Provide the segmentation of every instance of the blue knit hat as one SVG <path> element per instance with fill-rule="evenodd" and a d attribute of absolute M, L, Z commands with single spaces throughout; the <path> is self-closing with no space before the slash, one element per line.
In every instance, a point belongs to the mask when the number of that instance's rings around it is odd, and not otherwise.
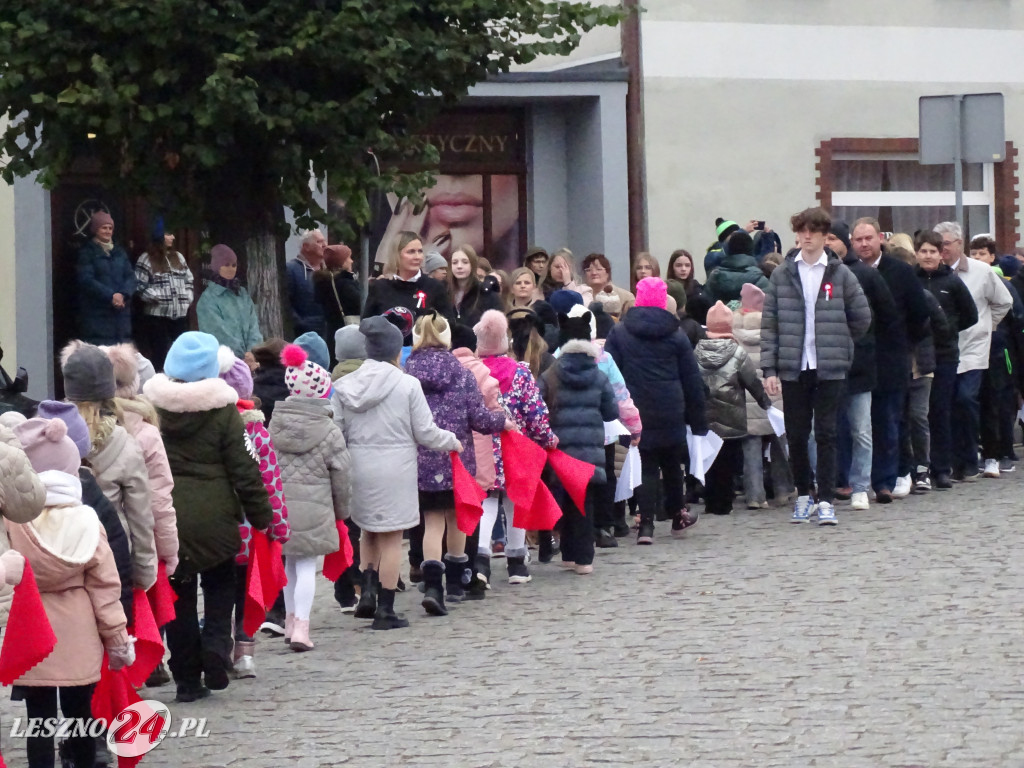
<path fill-rule="evenodd" d="M 574 305 L 582 305 L 584 302 L 582 295 L 577 291 L 562 289 L 554 291 L 550 296 L 549 302 L 556 315 L 567 314 Z"/>
<path fill-rule="evenodd" d="M 294 344 L 300 347 L 306 352 L 308 359 L 323 368 L 328 369 L 330 365 L 329 360 L 329 351 L 326 343 L 320 335 L 314 332 L 306 332 L 295 339 Z"/>
<path fill-rule="evenodd" d="M 193 382 L 205 379 L 218 378 L 220 371 L 218 357 L 219 343 L 215 337 L 204 332 L 190 331 L 184 333 L 174 341 L 165 359 L 164 372 L 168 377 L 186 382 Z"/>

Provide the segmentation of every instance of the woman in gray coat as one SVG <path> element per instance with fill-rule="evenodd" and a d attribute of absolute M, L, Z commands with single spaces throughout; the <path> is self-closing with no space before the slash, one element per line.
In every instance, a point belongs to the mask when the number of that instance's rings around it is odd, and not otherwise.
<path fill-rule="evenodd" d="M 342 431 L 333 421 L 330 403 L 331 377 L 328 371 L 307 358 L 305 350 L 294 344 L 283 348 L 281 359 L 286 366 L 285 381 L 291 395 L 277 407 L 269 431 L 276 451 L 288 504 L 290 538 L 283 546 L 287 584 L 284 590 L 286 614 L 285 638 L 293 651 L 309 651 L 314 647 L 309 635 L 309 619 L 314 597 L 317 556 L 337 552 L 340 544 L 336 521 L 347 518 L 351 491 L 350 458 Z"/>
<path fill-rule="evenodd" d="M 437 427 L 418 380 L 402 372 L 397 363 L 403 343 L 402 333 L 384 317 L 376 316 L 363 319 L 359 328 L 366 338 L 367 359 L 359 369 L 339 380 L 333 399 L 336 420 L 343 428 L 352 454 L 353 518 L 361 530 L 360 553 L 363 569 L 362 593 L 354 615 L 358 618 L 374 618 L 372 629 L 390 629 L 408 626 L 408 622 L 393 612 L 401 558 L 402 531 L 419 523 L 417 471 L 418 467 L 417 445 L 439 451 L 462 451 L 462 445 L 453 433 Z"/>

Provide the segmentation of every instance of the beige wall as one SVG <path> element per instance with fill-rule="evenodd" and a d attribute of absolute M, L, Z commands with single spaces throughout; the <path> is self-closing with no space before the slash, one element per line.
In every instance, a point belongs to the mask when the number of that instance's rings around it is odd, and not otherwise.
<path fill-rule="evenodd" d="M 918 135 L 918 98 L 927 95 L 1000 91 L 1005 95 L 1006 135 L 1024 153 L 1024 3 L 984 2 L 861 2 L 862 18 L 884 18 L 886 23 L 921 23 L 929 28 L 895 30 L 831 26 L 843 20 L 826 12 L 844 3 L 722 0 L 716 3 L 685 3 L 650 0 L 644 26 L 645 110 L 648 217 L 651 251 L 664 263 L 673 249 L 684 247 L 694 253 L 697 263 L 714 237 L 715 217 L 735 220 L 766 219 L 789 244 L 788 216 L 816 202 L 815 150 L 822 140 L 843 137 L 872 138 L 911 137 Z M 791 23 L 803 12 L 829 26 L 815 27 Z M 947 28 L 948 19 L 974 25 L 964 29 Z M 972 56 L 949 56 L 960 43 Z M 890 45 L 888 35 L 908 42 L 906 47 Z M 871 8 L 891 8 L 892 13 L 871 15 Z M 742 23 L 722 21 L 741 14 Z"/>

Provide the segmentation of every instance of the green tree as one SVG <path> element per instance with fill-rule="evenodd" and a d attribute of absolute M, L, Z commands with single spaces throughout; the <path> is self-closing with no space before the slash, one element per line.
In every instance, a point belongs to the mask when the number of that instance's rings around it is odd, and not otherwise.
<path fill-rule="evenodd" d="M 0 3 L 0 112 L 11 119 L 0 139 L 6 181 L 38 171 L 41 184 L 53 186 L 75 158 L 89 153 L 99 159 L 108 184 L 127 193 L 141 195 L 176 220 L 206 229 L 213 240 L 229 243 L 247 263 L 250 284 L 271 334 L 281 332 L 280 276 L 284 259 L 284 204 L 294 209 L 300 227 L 328 221 L 310 190 L 310 178 L 330 178 L 332 194 L 344 199 L 355 223 L 366 222 L 369 195 L 382 188 L 413 195 L 425 179 L 397 173 L 398 164 L 429 166 L 437 156 L 415 133 L 442 107 L 456 103 L 474 83 L 546 54 L 570 53 L 586 30 L 619 22 L 620 8 L 583 2 L 531 0 L 106 0 L 34 0 L 30 3 Z M 380 178 L 366 155 L 370 149 L 385 162 Z"/>

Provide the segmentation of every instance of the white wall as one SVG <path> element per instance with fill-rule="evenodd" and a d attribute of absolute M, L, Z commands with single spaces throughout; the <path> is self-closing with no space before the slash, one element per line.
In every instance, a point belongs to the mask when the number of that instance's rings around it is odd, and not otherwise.
<path fill-rule="evenodd" d="M 17 366 L 16 307 L 16 276 L 15 272 L 16 258 L 15 241 L 14 190 L 10 185 L 0 182 L 0 345 L 4 350 L 3 366 L 13 377 Z"/>

